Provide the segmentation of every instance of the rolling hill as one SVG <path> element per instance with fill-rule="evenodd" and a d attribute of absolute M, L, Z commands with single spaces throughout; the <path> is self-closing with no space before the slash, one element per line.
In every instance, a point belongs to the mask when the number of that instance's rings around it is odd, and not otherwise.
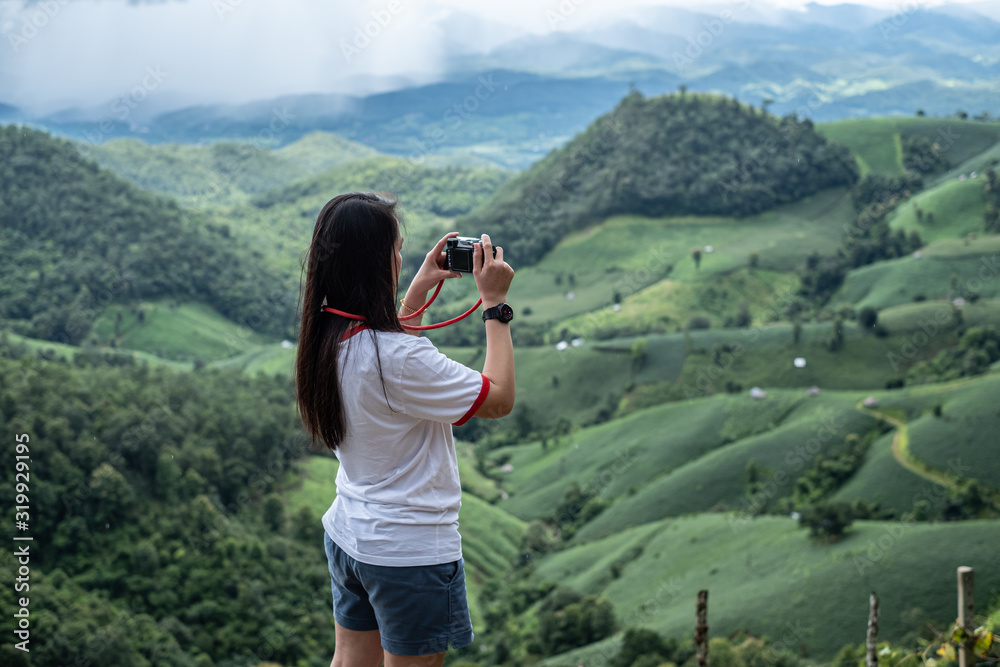
<path fill-rule="evenodd" d="M 116 139 L 98 145 L 78 144 L 82 152 L 102 166 L 147 190 L 173 197 L 187 205 L 199 207 L 245 201 L 251 196 L 326 170 L 338 165 L 375 154 L 375 150 L 331 133 L 316 131 L 276 150 L 255 143 L 220 142 L 208 145 L 170 144 L 151 145 L 137 139 Z"/>
<path fill-rule="evenodd" d="M 978 275 L 1000 249 L 1000 236 L 968 234 L 982 224 L 981 178 L 959 179 L 999 150 L 994 123 L 946 122 L 961 137 L 948 151 L 952 169 L 925 177 L 926 186 L 888 216 L 892 229 L 918 230 L 926 243 L 918 253 L 852 269 L 828 302 L 795 312 L 804 265 L 840 256 L 843 228 L 855 219 L 849 186 L 857 172 L 890 175 L 905 162 L 901 144 L 941 119 L 879 119 L 820 126 L 795 122 L 795 141 L 740 182 L 739 211 L 709 211 L 669 197 L 676 190 L 714 182 L 717 170 L 674 182 L 688 158 L 664 143 L 709 141 L 712 125 L 689 120 L 694 105 L 725 115 L 757 139 L 780 138 L 784 121 L 730 102 L 687 94 L 654 99 L 633 96 L 568 145 L 521 175 L 472 167 L 438 167 L 376 154 L 323 133 L 278 150 L 253 149 L 245 171 L 218 200 L 199 199 L 198 183 L 225 175 L 224 160 L 236 144 L 197 147 L 111 142 L 103 159 L 120 174 L 171 196 L 160 200 L 74 154 L 70 144 L 11 129 L 9 186 L 0 192 L 0 215 L 31 242 L 16 266 L 50 262 L 0 289 L 0 304 L 31 304 L 54 271 L 70 286 L 88 274 L 67 249 L 76 241 L 106 261 L 137 255 L 158 291 L 101 304 L 76 346 L 46 342 L 42 336 L 0 336 L 0 426 L 38 430 L 51 482 L 71 486 L 108 464 L 124 479 L 100 472 L 101 503 L 81 506 L 87 521 L 111 507 L 117 520 L 177 497 L 161 526 L 126 522 L 88 531 L 92 555 L 113 542 L 118 550 L 87 577 L 66 550 L 80 522 L 56 521 L 60 573 L 45 571 L 45 590 L 77 599 L 47 606 L 46 613 L 75 614 L 89 604 L 106 617 L 127 593 L 141 591 L 150 606 L 149 634 L 182 665 L 224 660 L 245 646 L 241 638 L 288 622 L 296 634 L 281 653 L 286 664 L 328 664 L 320 636 L 329 628 L 329 599 L 295 609 L 275 588 L 274 571 L 287 561 L 303 571 L 301 584 L 328 591 L 314 537 L 318 516 L 332 499 L 336 461 L 319 455 L 287 459 L 292 338 L 245 322 L 205 297 L 217 284 L 188 293 L 172 271 L 201 273 L 224 259 L 266 281 L 290 280 L 318 208 L 336 191 L 389 188 L 400 194 L 410 248 L 453 226 L 468 234 L 489 231 L 500 244 L 523 251 L 512 290 L 518 405 L 511 417 L 491 422 L 477 420 L 456 431 L 464 496 L 461 518 L 478 646 L 454 659 L 489 665 L 499 644 L 510 643 L 508 664 L 595 665 L 616 652 L 623 633 L 557 656 L 534 653 L 543 604 L 538 599 L 497 620 L 498 590 L 544 590 L 554 584 L 611 601 L 620 630 L 642 625 L 679 641 L 691 635 L 694 593 L 708 587 L 713 638 L 743 630 L 757 637 L 779 637 L 793 624 L 798 665 L 827 664 L 842 646 L 861 641 L 869 591 L 883 597 L 882 638 L 913 651 L 922 621 L 946 624 L 954 612 L 954 566 L 973 563 L 984 601 L 1000 592 L 995 560 L 1000 499 L 994 451 L 1000 367 L 945 383 L 910 385 L 909 368 L 956 348 L 969 327 L 1000 323 L 996 278 Z M 483 364 L 482 326 L 471 319 L 430 336 L 452 358 L 476 368 Z M 789 514 L 844 502 L 855 519 L 843 535 L 814 540 Z M 451 281 L 429 316 L 435 321 L 472 303 L 472 280 Z M 533 191 L 553 194 L 534 230 L 517 226 L 514 216 Z M 755 142 L 740 143 L 724 129 L 706 158 L 736 164 Z M 579 160 L 617 114 L 625 137 L 592 160 Z M 60 216 L 47 200 L 68 195 L 87 216 Z M 233 600 L 254 610 L 237 632 L 225 613 Z M 41 317 L 5 318 L 3 329 L 32 334 Z M 145 221 L 160 206 L 167 251 Z M 148 431 L 148 448 L 122 449 L 125 435 Z M 212 575 L 229 567 L 247 580 L 231 586 Z M 227 241 L 198 268 L 205 239 Z M 79 181 L 79 189 L 44 178 L 59 170 Z M 181 542 L 210 541 L 204 562 Z M 34 378 L 46 387 L 38 395 L 14 392 Z M 569 186 L 545 190 L 546 179 L 562 172 Z M 878 328 L 862 325 L 865 307 L 877 309 Z M 109 593 L 106 601 L 79 591 L 80 584 Z M 573 503 L 574 489 L 584 492 L 585 518 Z M 915 205 L 937 213 L 933 224 L 917 216 Z M 791 157 L 801 152 L 809 170 L 798 173 Z M 172 400 L 161 418 L 155 399 L 163 394 Z M 227 602 L 200 599 L 199 585 Z M 112 221 L 99 224 L 95 210 L 112 211 Z M 147 655 L 134 641 L 121 655 Z M 86 239 L 85 228 L 108 237 L 100 243 Z M 820 137 L 843 138 L 851 153 Z M 149 413 L 157 414 L 155 428 L 141 430 Z M 263 485 L 245 504 L 238 495 Z M 283 462 L 268 472 L 268 456 Z"/>
<path fill-rule="evenodd" d="M 564 236 L 613 215 L 636 214 L 654 217 L 669 215 L 753 215 L 782 204 L 798 201 L 823 189 L 852 184 L 856 178 L 855 165 L 848 152 L 815 134 L 812 123 L 789 117 L 779 120 L 734 101 L 713 96 L 677 94 L 646 98 L 634 91 L 610 113 L 596 120 L 587 130 L 502 187 L 495 198 L 459 222 L 466 227 L 495 229 L 499 237 L 513 239 L 507 245 L 514 260 L 533 265 Z"/>
<path fill-rule="evenodd" d="M 230 238 L 227 229 L 206 224 L 205 220 L 171 200 L 147 193 L 79 155 L 73 145 L 40 132 L 14 126 L 0 127 L 0 284 L 0 313 L 10 330 L 31 337 L 77 344 L 85 339 L 93 323 L 110 303 L 137 305 L 141 300 L 171 298 L 182 301 L 200 301 L 233 321 L 252 325 L 263 333 L 280 336 L 292 329 L 294 309 L 289 291 L 274 274 L 261 265 L 251 250 Z"/>

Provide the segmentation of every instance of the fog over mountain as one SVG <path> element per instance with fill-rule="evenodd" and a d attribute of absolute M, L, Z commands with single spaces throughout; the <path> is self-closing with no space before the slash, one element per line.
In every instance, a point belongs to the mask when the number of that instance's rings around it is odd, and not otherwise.
<path fill-rule="evenodd" d="M 899 4 L 881 0 L 835 5 L 779 0 L 769 3 L 734 0 L 713 4 L 635 0 L 613 4 L 581 1 L 482 3 L 448 0 L 417 4 L 414 0 L 327 4 L 303 0 L 255 4 L 239 0 L 136 2 L 81 0 L 72 2 L 0 3 L 0 121 L 18 120 L 95 142 L 132 133 L 152 142 L 247 138 L 285 109 L 283 143 L 315 128 L 336 131 L 394 154 L 414 150 L 457 103 L 475 104 L 475 115 L 440 144 L 469 145 L 472 131 L 488 117 L 521 118 L 516 129 L 488 130 L 476 140 L 522 142 L 534 153 L 570 137 L 634 86 L 647 95 L 678 89 L 729 94 L 781 114 L 794 112 L 818 120 L 877 115 L 911 115 L 919 108 L 932 115 L 1000 113 L 1000 15 L 994 3 L 914 2 Z M 479 76 L 492 76 L 505 94 L 467 101 L 479 87 Z M 399 118 L 409 117 L 410 135 L 399 135 Z"/>

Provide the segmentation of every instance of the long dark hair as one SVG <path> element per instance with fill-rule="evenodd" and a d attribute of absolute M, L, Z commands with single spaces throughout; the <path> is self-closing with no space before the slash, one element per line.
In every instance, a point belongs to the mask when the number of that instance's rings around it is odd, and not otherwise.
<path fill-rule="evenodd" d="M 345 437 L 347 428 L 338 373 L 338 348 L 346 332 L 358 322 L 320 309 L 325 305 L 363 317 L 374 340 L 374 331 L 404 332 L 397 315 L 395 273 L 395 244 L 400 234 L 400 224 L 395 212 L 396 199 L 378 194 L 354 192 L 340 195 L 330 200 L 319 213 L 309 249 L 301 314 L 301 321 L 295 370 L 295 382 L 299 413 L 313 446 L 320 440 L 331 450 L 335 450 Z"/>

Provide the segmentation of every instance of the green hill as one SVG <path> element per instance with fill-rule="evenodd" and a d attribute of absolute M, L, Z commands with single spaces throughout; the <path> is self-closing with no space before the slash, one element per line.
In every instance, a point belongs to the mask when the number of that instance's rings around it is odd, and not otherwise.
<path fill-rule="evenodd" d="M 128 307 L 113 304 L 104 309 L 97 318 L 86 342 L 90 344 L 153 353 L 160 358 L 193 361 L 199 358 L 202 362 L 223 359 L 267 343 L 269 338 L 248 327 L 240 327 L 205 305 L 195 302 L 179 304 L 162 301 L 150 301 L 138 306 Z"/>
<path fill-rule="evenodd" d="M 858 403 L 869 393 L 824 391 L 811 399 L 799 391 L 769 389 L 767 399 L 756 401 L 744 394 L 717 396 L 661 405 L 551 441 L 547 446 L 528 444 L 502 448 L 490 455 L 495 465 L 502 461 L 513 468 L 503 476 L 503 487 L 512 494 L 500 506 L 526 520 L 548 516 L 573 481 L 595 488 L 611 505 L 577 532 L 576 541 L 608 536 L 627 526 L 695 512 L 742 509 L 746 500 L 747 468 L 750 461 L 774 474 L 783 470 L 786 481 L 768 500 L 769 508 L 794 491 L 792 480 L 817 461 L 837 455 L 849 433 L 861 436 L 881 426 L 877 417 L 858 409 Z M 941 467 L 946 450 L 970 462 L 989 455 L 986 444 L 992 423 L 999 376 L 991 375 L 942 386 L 917 386 L 890 393 L 879 391 L 873 393 L 889 405 L 905 406 L 913 413 L 912 456 L 923 459 L 917 452 L 927 452 L 926 465 Z M 913 492 L 928 481 L 909 475 L 889 450 L 891 442 L 883 437 L 870 448 L 867 462 L 834 497 L 852 500 L 861 499 L 903 512 L 913 510 Z M 929 421 L 919 416 L 935 402 L 951 405 L 955 416 Z M 821 447 L 804 455 L 800 449 L 825 425 L 829 433 L 821 437 Z M 1000 489 L 988 466 L 974 476 L 988 487 Z M 952 433 L 952 440 L 935 439 L 933 433 Z M 956 437 L 967 438 L 960 444 L 953 444 Z"/>
<path fill-rule="evenodd" d="M 951 369 L 986 374 L 938 384 L 900 386 L 927 378 L 908 369 L 959 346 L 964 327 L 1000 323 L 1000 293 L 992 273 L 1000 236 L 968 236 L 982 227 L 982 178 L 959 180 L 955 170 L 985 163 L 998 147 L 995 124 L 932 119 L 878 119 L 811 126 L 710 96 L 676 95 L 645 99 L 633 94 L 582 134 L 523 174 L 467 167 L 441 168 L 375 154 L 330 134 L 316 133 L 278 151 L 230 144 L 149 147 L 135 142 L 112 142 L 94 150 L 102 163 L 174 199 L 153 196 L 79 156 L 70 144 L 18 128 L 0 128 L 0 268 L 0 315 L 13 334 L 0 336 L 0 425 L 39 440 L 44 556 L 45 619 L 80 617 L 84 608 L 107 620 L 130 599 L 142 599 L 150 620 L 119 646 L 127 664 L 156 664 L 161 650 L 168 665 L 213 664 L 252 650 L 245 638 L 292 628 L 279 662 L 316 666 L 332 623 L 317 523 L 333 496 L 336 459 L 303 455 L 289 378 L 294 358 L 291 303 L 301 258 L 320 207 L 335 193 L 357 189 L 394 191 L 407 226 L 406 270 L 413 273 L 428 242 L 443 231 L 488 232 L 512 254 L 517 407 L 505 420 L 475 420 L 455 432 L 464 497 L 460 518 L 478 646 L 452 658 L 482 665 L 504 662 L 495 642 L 517 637 L 507 664 L 541 662 L 531 639 L 540 622 L 537 598 L 497 617 L 496 597 L 557 583 L 612 601 L 620 629 L 642 625 L 679 640 L 691 634 L 694 593 L 708 587 L 713 638 L 739 631 L 780 638 L 792 626 L 804 662 L 828 663 L 842 645 L 861 641 L 870 590 L 883 597 L 883 637 L 912 647 L 923 619 L 945 625 L 954 614 L 954 566 L 973 563 L 984 600 L 1000 593 L 1000 571 L 994 570 L 1000 491 L 994 450 L 1000 365 Z M 954 168 L 926 177 L 927 189 L 903 200 L 887 225 L 923 237 L 921 251 L 851 269 L 828 301 L 803 295 L 808 264 L 841 261 L 844 231 L 858 216 L 849 189 L 856 170 L 846 152 L 820 135 L 850 146 L 862 173 L 901 174 L 906 143 L 939 127 L 957 136 L 944 153 Z M 841 538 L 814 542 L 788 515 L 839 501 L 850 505 L 856 521 Z M 483 326 L 474 318 L 429 335 L 449 357 L 475 368 L 484 362 Z M 428 316 L 436 322 L 474 301 L 473 280 L 450 281 Z M 599 664 L 622 640 L 615 637 L 543 662 L 552 665 Z M 72 624 L 73 636 L 91 637 L 111 620 Z M 72 326 L 78 346 L 46 341 Z M 302 573 L 286 591 L 276 590 L 287 567 Z M 877 308 L 879 328 L 861 325 L 865 306 Z M 893 544 L 875 557 L 870 549 L 888 534 Z M 44 659 L 68 662 L 68 650 Z"/>
<path fill-rule="evenodd" d="M 903 139 L 922 136 L 937 144 L 941 155 L 953 166 L 960 165 L 1000 141 L 1000 123 L 963 121 L 958 119 L 913 117 L 909 118 L 872 118 L 844 120 L 817 125 L 817 131 L 828 139 L 848 147 L 856 159 L 862 176 L 872 173 L 890 175 L 901 175 L 904 170 Z"/>
<path fill-rule="evenodd" d="M 922 618 L 944 628 L 954 620 L 956 567 L 966 564 L 975 568 L 977 590 L 1000 590 L 1000 572 L 995 568 L 996 545 L 1000 540 L 1000 522 L 977 521 L 954 524 L 858 522 L 845 537 L 831 544 L 812 544 L 794 521 L 779 517 L 759 517 L 734 532 L 723 515 L 702 515 L 662 521 L 622 531 L 616 535 L 561 551 L 538 562 L 536 577 L 561 582 L 583 593 L 599 595 L 613 602 L 617 617 L 630 626 L 643 625 L 670 637 L 689 637 L 693 631 L 696 593 L 701 589 L 709 590 L 708 620 L 712 637 L 724 637 L 741 630 L 778 640 L 789 636 L 791 648 L 813 664 L 827 664 L 844 644 L 863 643 L 869 595 L 874 589 L 881 599 L 879 640 L 899 641 L 913 633 Z M 549 667 L 606 664 L 607 656 L 616 653 L 621 634 L 611 639 L 543 661 Z M 609 563 L 631 546 L 640 545 L 614 576 Z"/>
<path fill-rule="evenodd" d="M 812 122 L 773 118 L 738 102 L 707 95 L 667 95 L 645 99 L 637 92 L 628 95 L 612 112 L 596 120 L 588 129 L 511 181 L 490 201 L 461 221 L 466 228 L 496 229 L 498 238 L 505 238 L 512 257 L 520 263 L 535 263 L 565 235 L 613 215 L 632 214 L 654 217 L 690 215 L 743 216 L 764 212 L 780 204 L 797 201 L 820 190 L 855 182 L 855 166 L 845 148 L 830 144 L 813 130 Z"/>
<path fill-rule="evenodd" d="M 71 143 L 28 128 L 0 126 L 0 286 L 0 314 L 7 328 L 31 337 L 77 344 L 86 337 L 94 321 L 110 303 L 135 303 L 140 300 L 171 298 L 201 302 L 233 321 L 251 323 L 262 333 L 281 335 L 293 325 L 294 307 L 274 273 L 268 271 L 245 245 L 230 238 L 226 229 L 208 225 L 203 218 L 179 207 L 174 201 L 150 194 L 81 157 Z M 261 318 L 262 307 L 269 316 Z"/>
<path fill-rule="evenodd" d="M 174 196 L 186 204 L 198 206 L 235 202 L 347 162 L 373 155 L 376 150 L 330 133 L 316 131 L 274 151 L 254 141 L 242 143 L 224 141 L 208 145 L 166 144 L 150 145 L 136 139 L 115 139 L 96 146 L 83 145 L 81 150 L 97 163 L 145 189 L 161 194 Z"/>
<path fill-rule="evenodd" d="M 964 180 L 952 179 L 916 195 L 890 215 L 889 224 L 892 229 L 902 229 L 908 233 L 915 229 L 926 243 L 942 239 L 955 239 L 971 234 L 982 234 L 984 227 L 985 198 L 983 193 L 985 178 L 977 174 L 977 178 Z"/>
<path fill-rule="evenodd" d="M 1000 266 L 995 266 L 995 259 L 1000 247 L 1000 237 L 995 235 L 969 240 L 948 239 L 938 241 L 920 250 L 919 255 L 884 261 L 856 269 L 848 273 L 841 288 L 832 299 L 833 303 L 848 302 L 859 308 L 867 306 L 886 308 L 923 300 L 951 299 L 961 297 L 967 300 L 974 294 L 984 298 L 996 298 L 1000 293 Z"/>
<path fill-rule="evenodd" d="M 445 232 L 454 229 L 454 217 L 471 209 L 490 198 L 498 187 L 510 178 L 509 172 L 471 167 L 431 167 L 394 157 L 378 155 L 360 158 L 302 178 L 288 184 L 275 183 L 272 188 L 237 204 L 214 206 L 210 212 L 215 224 L 224 225 L 262 256 L 265 262 L 281 275 L 298 284 L 301 268 L 302 254 L 310 242 L 317 215 L 327 201 L 337 194 L 357 190 L 377 190 L 391 192 L 397 196 L 408 250 L 404 254 L 404 280 L 417 269 L 424 253 Z M 472 235 L 477 230 L 465 229 Z"/>

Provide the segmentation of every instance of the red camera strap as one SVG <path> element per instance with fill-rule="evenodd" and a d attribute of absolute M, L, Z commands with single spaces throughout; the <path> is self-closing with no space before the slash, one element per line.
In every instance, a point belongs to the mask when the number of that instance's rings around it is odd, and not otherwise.
<path fill-rule="evenodd" d="M 481 297 L 475 305 L 463 314 L 454 318 L 435 324 L 418 326 L 402 324 L 403 327 L 410 330 L 430 330 L 444 327 L 459 321 L 467 317 L 477 310 L 482 303 Z M 422 314 L 437 297 L 442 288 L 444 282 L 442 279 L 439 283 L 435 291 L 428 301 L 411 314 L 403 316 L 399 316 L 398 320 L 407 320 L 412 319 Z M 328 306 L 323 306 L 320 310 L 331 313 L 350 319 L 360 321 L 365 321 L 364 317 L 345 312 Z"/>

